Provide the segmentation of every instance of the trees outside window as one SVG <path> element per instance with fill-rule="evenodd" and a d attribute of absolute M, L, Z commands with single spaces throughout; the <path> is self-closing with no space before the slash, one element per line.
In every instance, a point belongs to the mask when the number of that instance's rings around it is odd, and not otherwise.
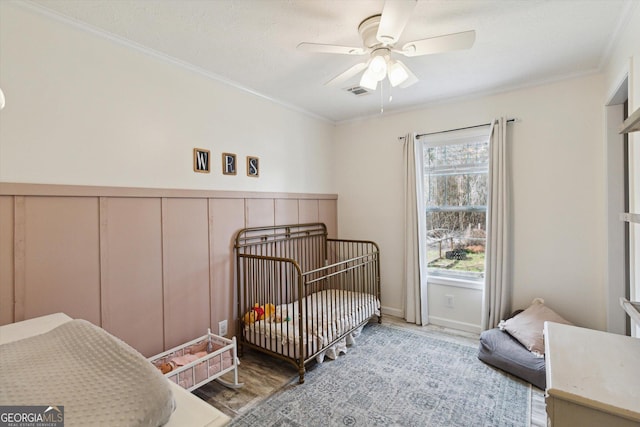
<path fill-rule="evenodd" d="M 427 257 L 429 274 L 433 275 L 472 280 L 479 280 L 484 277 L 485 261 L 489 152 L 488 139 L 469 143 L 432 146 L 424 145 L 424 187 L 425 195 L 428 253 Z"/>

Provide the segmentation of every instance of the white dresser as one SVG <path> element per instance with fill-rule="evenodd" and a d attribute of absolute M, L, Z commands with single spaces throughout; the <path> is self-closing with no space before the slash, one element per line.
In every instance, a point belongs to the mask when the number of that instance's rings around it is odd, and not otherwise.
<path fill-rule="evenodd" d="M 640 426 L 640 339 L 562 324 L 546 322 L 544 327 L 546 368 L 546 396 L 547 414 L 552 427 L 571 426 L 589 427 Z"/>

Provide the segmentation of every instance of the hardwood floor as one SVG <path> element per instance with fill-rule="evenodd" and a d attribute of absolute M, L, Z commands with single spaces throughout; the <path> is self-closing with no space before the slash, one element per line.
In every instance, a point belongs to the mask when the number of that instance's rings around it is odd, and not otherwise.
<path fill-rule="evenodd" d="M 229 389 L 216 382 L 212 382 L 194 391 L 195 394 L 230 417 L 234 418 L 244 413 L 288 384 L 298 380 L 297 368 L 289 362 L 268 356 L 260 352 L 247 350 L 240 360 L 239 373 L 239 381 L 245 385 L 238 389 Z M 383 324 L 420 331 L 441 333 L 443 337 L 469 345 L 478 345 L 479 334 L 455 330 L 432 325 L 422 326 L 407 323 L 402 319 L 387 315 L 383 317 Z M 544 392 L 532 386 L 531 417 L 531 427 L 546 427 L 546 417 L 544 397 Z M 231 374 L 227 374 L 223 379 L 232 380 Z M 312 363 L 307 369 L 314 369 L 316 364 Z"/>
<path fill-rule="evenodd" d="M 246 350 L 240 359 L 239 372 L 239 381 L 244 384 L 242 388 L 236 389 L 229 389 L 214 381 L 194 391 L 196 395 L 232 418 L 244 413 L 291 382 L 298 381 L 297 369 L 293 364 L 256 351 Z M 228 381 L 232 382 L 232 372 L 221 377 Z"/>

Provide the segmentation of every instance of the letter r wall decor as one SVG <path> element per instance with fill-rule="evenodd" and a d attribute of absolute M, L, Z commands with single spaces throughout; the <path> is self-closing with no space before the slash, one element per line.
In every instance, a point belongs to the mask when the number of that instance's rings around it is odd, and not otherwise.
<path fill-rule="evenodd" d="M 222 153 L 222 168 L 223 174 L 228 175 L 236 175 L 237 171 L 236 155 L 232 153 Z"/>

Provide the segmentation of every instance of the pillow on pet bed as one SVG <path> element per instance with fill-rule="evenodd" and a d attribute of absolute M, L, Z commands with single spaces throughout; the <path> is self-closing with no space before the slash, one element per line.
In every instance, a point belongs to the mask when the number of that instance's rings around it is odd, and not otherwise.
<path fill-rule="evenodd" d="M 516 339 L 527 349 L 539 357 L 543 357 L 545 351 L 544 344 L 543 329 L 545 321 L 567 324 L 571 325 L 571 323 L 544 305 L 544 300 L 540 298 L 536 298 L 528 308 L 511 318 L 500 322 L 499 328 L 507 332 Z"/>
<path fill-rule="evenodd" d="M 480 336 L 478 359 L 528 382 L 543 390 L 544 390 L 546 385 L 545 360 L 534 355 L 508 333 L 497 328 L 483 331 Z"/>

